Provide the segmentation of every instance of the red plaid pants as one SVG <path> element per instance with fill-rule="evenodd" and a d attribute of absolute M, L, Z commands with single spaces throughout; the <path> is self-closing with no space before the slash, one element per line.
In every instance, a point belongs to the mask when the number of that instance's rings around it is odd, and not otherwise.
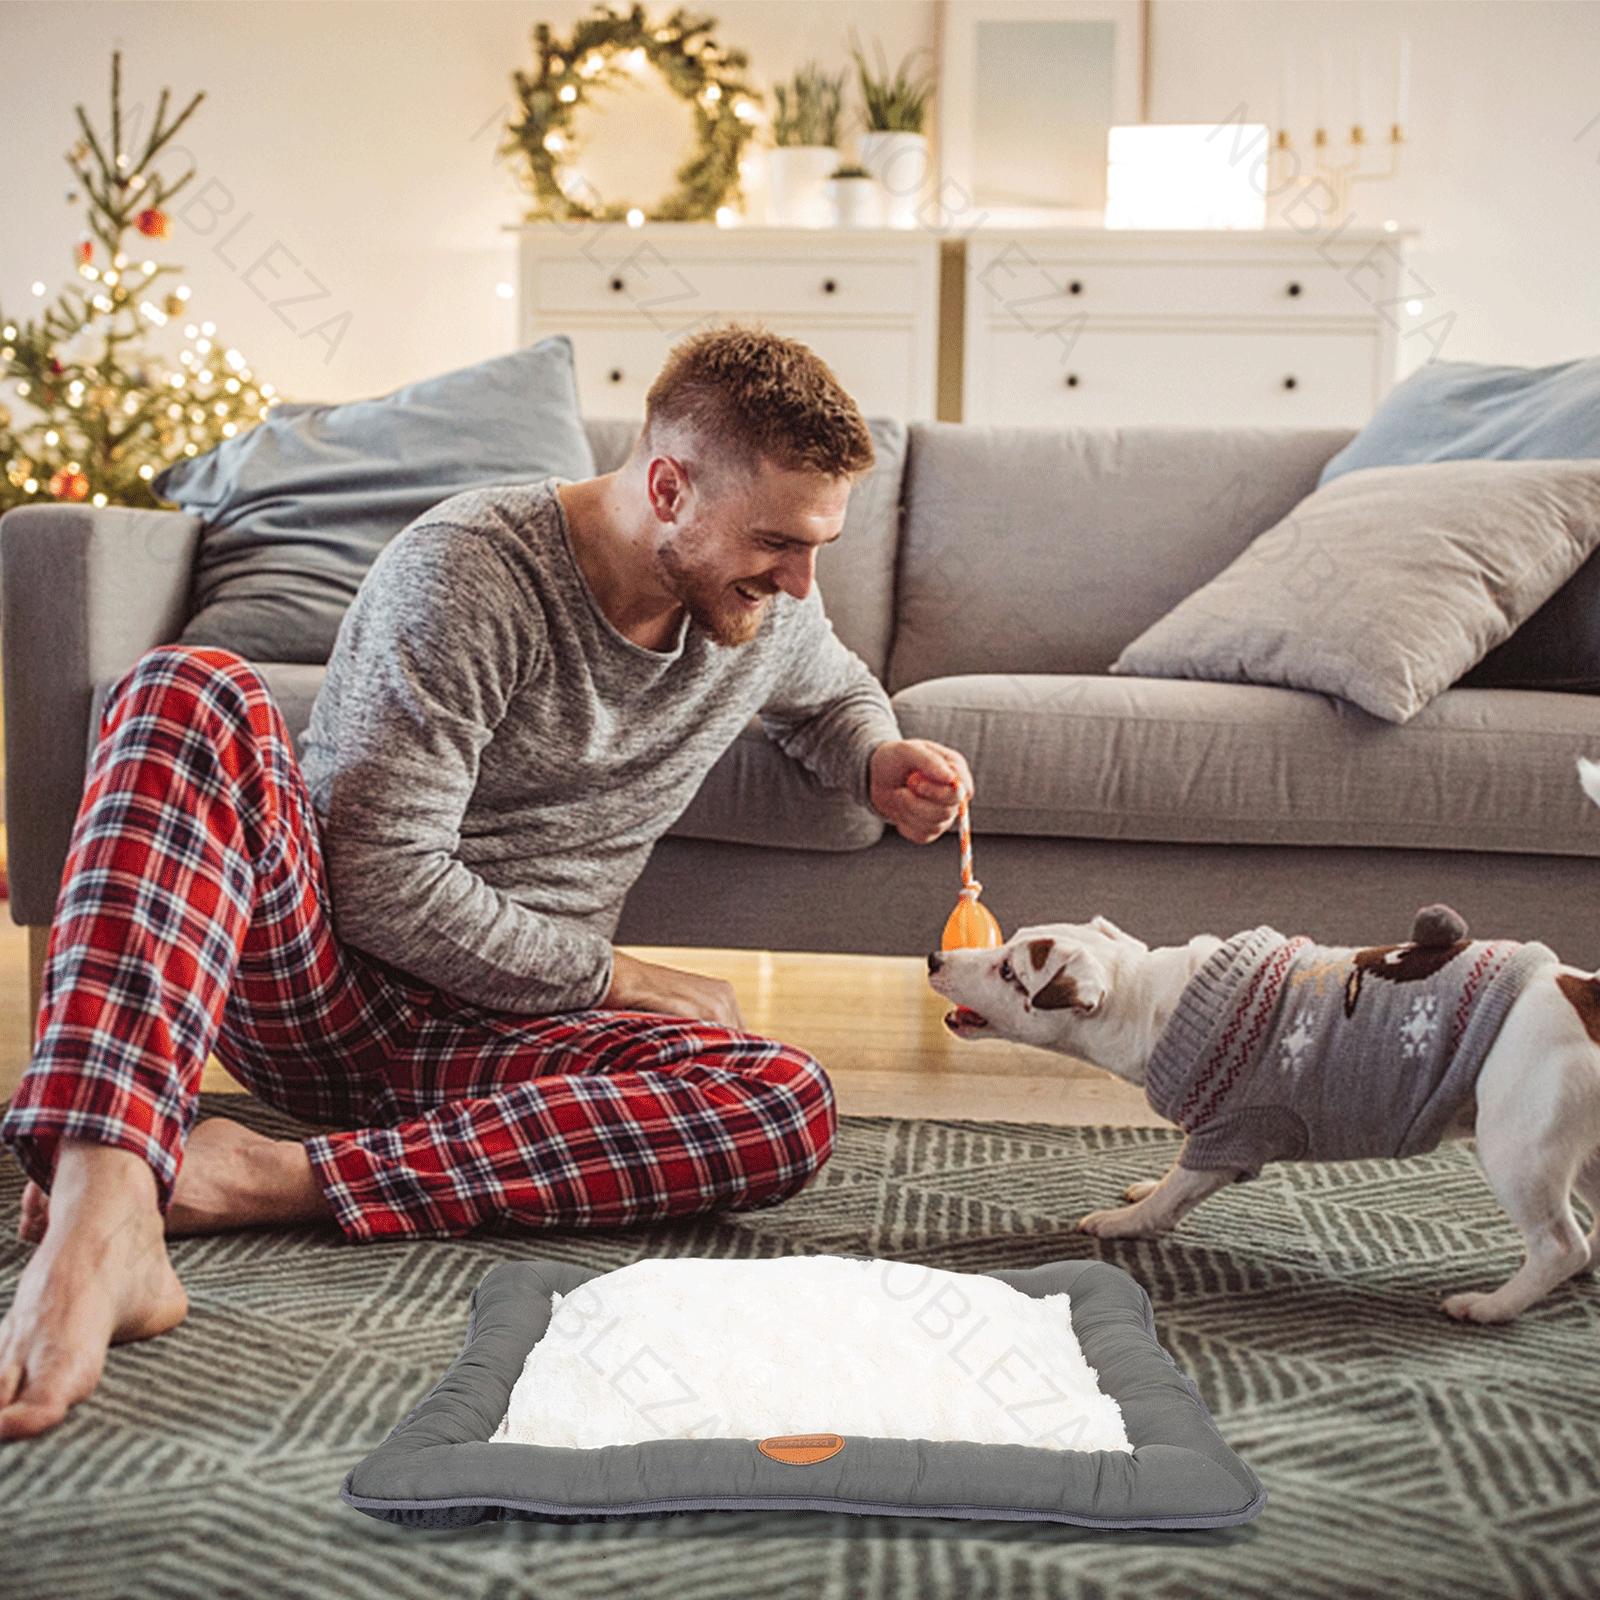
<path fill-rule="evenodd" d="M 153 1167 L 163 1210 L 170 1201 L 208 1052 L 265 1102 L 329 1130 L 304 1140 L 313 1169 L 342 1231 L 351 1239 L 458 1235 L 494 1219 L 532 1227 L 620 1225 L 697 1212 L 769 1205 L 796 1193 L 829 1156 L 836 1125 L 832 1089 L 820 1064 L 796 1047 L 708 1023 L 604 1008 L 529 1017 L 485 1008 L 433 989 L 336 938 L 316 818 L 281 715 L 256 671 L 228 651 L 165 645 L 147 653 L 111 689 L 75 826 L 48 948 L 35 1054 L 0 1128 L 29 1176 L 48 1187 L 61 1137 L 133 1150 Z"/>

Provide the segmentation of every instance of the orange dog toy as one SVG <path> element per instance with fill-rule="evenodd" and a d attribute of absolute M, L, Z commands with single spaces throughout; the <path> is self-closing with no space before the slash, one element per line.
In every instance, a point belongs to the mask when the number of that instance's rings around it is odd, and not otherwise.
<path fill-rule="evenodd" d="M 996 948 L 1005 942 L 997 919 L 979 901 L 982 885 L 973 876 L 970 820 L 967 794 L 963 788 L 959 802 L 959 819 L 962 885 L 957 905 L 947 920 L 942 937 L 942 949 L 977 948 Z"/>

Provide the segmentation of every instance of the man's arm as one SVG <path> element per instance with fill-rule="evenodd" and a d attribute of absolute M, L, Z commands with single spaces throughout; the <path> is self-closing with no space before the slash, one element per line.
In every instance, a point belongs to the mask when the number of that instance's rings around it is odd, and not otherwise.
<path fill-rule="evenodd" d="M 457 858 L 462 817 L 476 785 L 480 755 L 543 646 L 542 617 L 496 551 L 470 529 L 426 524 L 408 530 L 380 554 L 349 611 L 306 737 L 327 777 L 317 784 L 335 926 L 342 938 L 420 979 L 475 1003 L 525 1013 L 544 1013 L 597 1005 L 612 985 L 612 948 L 597 932 L 521 906 Z"/>
<path fill-rule="evenodd" d="M 881 744 L 902 739 L 888 695 L 862 659 L 839 640 L 825 614 L 818 589 L 814 587 L 792 610 L 787 658 L 760 714 L 765 731 L 788 755 L 800 761 L 827 786 L 851 794 L 863 807 L 872 805 L 869 766 L 872 751 Z"/>

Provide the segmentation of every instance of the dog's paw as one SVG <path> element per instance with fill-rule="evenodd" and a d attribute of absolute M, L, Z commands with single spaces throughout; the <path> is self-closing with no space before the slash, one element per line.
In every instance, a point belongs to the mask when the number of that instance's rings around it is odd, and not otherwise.
<path fill-rule="evenodd" d="M 1085 1215 L 1077 1225 L 1079 1231 L 1102 1238 L 1125 1237 L 1154 1237 L 1166 1230 L 1151 1225 L 1147 1218 L 1139 1215 L 1136 1205 L 1096 1211 Z"/>
<path fill-rule="evenodd" d="M 1139 1181 L 1132 1184 L 1123 1192 L 1123 1199 L 1131 1203 L 1135 1203 L 1146 1198 L 1158 1188 L 1162 1180 L 1157 1179 Z"/>
<path fill-rule="evenodd" d="M 1482 1292 L 1464 1292 L 1448 1296 L 1441 1304 L 1441 1310 L 1448 1316 L 1456 1320 L 1487 1324 L 1504 1323 L 1513 1320 L 1517 1312 L 1509 1308 L 1492 1293 Z"/>

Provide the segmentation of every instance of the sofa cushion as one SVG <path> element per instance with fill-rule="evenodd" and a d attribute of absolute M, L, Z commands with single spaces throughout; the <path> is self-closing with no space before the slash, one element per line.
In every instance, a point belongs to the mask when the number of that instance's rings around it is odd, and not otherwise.
<path fill-rule="evenodd" d="M 1170 676 L 1288 686 L 1339 695 L 1386 719 L 1403 723 L 1509 636 L 1564 584 L 1600 544 L 1600 461 L 1466 461 L 1368 469 L 1343 476 L 1312 494 L 1211 581 L 1178 604 L 1123 651 L 1111 671 L 1139 676 Z"/>
<path fill-rule="evenodd" d="M 1129 641 L 1217 572 L 1313 489 L 1323 462 L 1352 435 L 1349 429 L 1186 428 L 1158 427 L 1078 429 L 994 427 L 926 422 L 911 426 L 896 632 L 887 681 L 892 691 L 925 679 L 974 672 L 1102 672 Z"/>
<path fill-rule="evenodd" d="M 851 488 L 844 527 L 838 540 L 818 552 L 815 576 L 836 634 L 882 679 L 886 669 L 894 625 L 895 577 L 901 522 L 901 502 L 908 441 L 907 425 L 894 419 L 867 419 L 875 447 L 875 466 Z"/>
<path fill-rule="evenodd" d="M 1600 825 L 1577 783 L 1573 759 L 1580 753 L 1600 754 L 1600 704 L 1585 696 L 1514 690 L 1448 689 L 1404 727 L 1388 723 L 1330 696 L 1276 687 L 1110 676 L 988 675 L 926 682 L 897 693 L 893 703 L 905 734 L 947 743 L 965 752 L 974 771 L 973 826 L 978 832 L 1110 839 L 1451 849 L 1600 856 Z"/>
<path fill-rule="evenodd" d="M 184 642 L 223 645 L 254 661 L 325 662 L 345 610 L 378 551 L 414 519 L 453 494 L 477 486 L 538 481 L 555 473 L 577 481 L 594 474 L 594 458 L 579 414 L 571 339 L 558 334 L 524 348 L 401 387 L 384 396 L 335 405 L 281 404 L 257 425 L 196 458 L 179 460 L 153 479 L 153 489 L 204 523 L 195 572 L 192 614 L 181 635 Z"/>
<path fill-rule="evenodd" d="M 856 850 L 874 844 L 884 832 L 884 821 L 845 795 L 823 788 L 802 764 L 789 757 L 763 732 L 759 718 L 753 720 L 713 767 L 687 809 L 669 831 L 670 835 L 706 840 L 830 851 Z M 297 752 L 326 669 L 322 664 L 264 663 L 257 666 L 283 716 Z M 101 711 L 111 679 L 98 683 L 93 690 L 89 743 L 91 754 L 97 738 Z"/>
<path fill-rule="evenodd" d="M 1436 360 L 1419 367 L 1388 395 L 1353 440 L 1326 463 L 1319 478 L 1323 485 L 1346 473 L 1364 468 L 1458 459 L 1564 459 L 1600 457 L 1600 356 L 1538 368 Z"/>

